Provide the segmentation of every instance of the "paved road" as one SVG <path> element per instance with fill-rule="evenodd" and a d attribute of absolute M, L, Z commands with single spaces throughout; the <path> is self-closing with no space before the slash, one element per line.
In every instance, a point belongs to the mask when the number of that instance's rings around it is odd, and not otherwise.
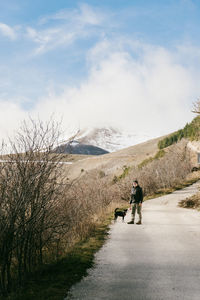
<path fill-rule="evenodd" d="M 199 183 L 195 184 L 180 191 L 177 191 L 172 194 L 145 202 L 143 206 L 143 225 L 129 225 L 125 223 L 130 220 L 130 211 L 127 216 L 124 223 L 119 220 L 111 226 L 109 239 L 99 252 L 96 255 L 96 264 L 94 268 L 89 270 L 89 275 L 71 289 L 71 295 L 66 299 L 95 300 L 105 299 L 122 300 L 173 300 L 177 299 L 184 300 L 200 300 L 200 212 L 177 207 L 177 202 L 195 193 L 198 189 Z"/>

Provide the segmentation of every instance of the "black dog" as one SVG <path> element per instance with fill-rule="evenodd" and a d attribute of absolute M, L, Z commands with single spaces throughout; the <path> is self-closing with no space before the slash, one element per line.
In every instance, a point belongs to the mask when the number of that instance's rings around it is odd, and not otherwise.
<path fill-rule="evenodd" d="M 116 208 L 114 214 L 114 218 L 116 221 L 118 216 L 122 217 L 123 222 L 124 220 L 125 215 L 126 217 L 127 209 L 121 210 L 118 209 L 120 208 Z"/>

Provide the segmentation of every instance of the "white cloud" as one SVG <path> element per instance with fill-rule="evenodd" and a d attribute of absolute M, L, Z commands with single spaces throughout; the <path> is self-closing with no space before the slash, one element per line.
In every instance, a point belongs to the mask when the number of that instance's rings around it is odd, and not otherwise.
<path fill-rule="evenodd" d="M 34 51 L 35 54 L 41 54 L 45 52 L 53 49 L 61 45 L 70 46 L 76 39 L 81 39 L 95 33 L 92 29 L 95 26 L 99 26 L 103 23 L 104 19 L 103 15 L 90 6 L 85 4 L 81 4 L 78 9 L 72 10 L 64 10 L 57 13 L 53 15 L 47 16 L 42 18 L 39 23 L 39 29 L 27 27 L 26 32 L 26 36 L 39 46 Z M 57 21 L 55 22 L 52 25 L 52 21 Z M 44 30 L 43 28 L 44 24 L 45 26 Z"/>
<path fill-rule="evenodd" d="M 58 46 L 63 44 L 68 45 L 72 43 L 75 37 L 75 36 L 74 32 L 66 32 L 61 28 L 53 28 L 45 30 L 40 31 L 36 31 L 35 29 L 28 27 L 27 30 L 27 36 L 40 46 L 35 49 L 34 53 L 37 54 L 41 54 L 45 52 L 55 48 Z"/>
<path fill-rule="evenodd" d="M 89 5 L 85 3 L 81 3 L 77 9 L 75 9 L 71 10 L 67 9 L 62 10 L 54 14 L 47 16 L 41 18 L 39 23 L 42 25 L 47 23 L 50 21 L 54 20 L 58 20 L 70 22 L 80 23 L 84 25 L 87 24 L 96 25 L 100 24 L 104 20 L 105 16 L 103 16 L 101 12 Z"/>
<path fill-rule="evenodd" d="M 90 6 L 86 4 L 81 4 L 80 7 L 80 14 L 77 14 L 76 18 L 80 23 L 85 24 L 95 25 L 99 25 L 105 20 L 105 16 L 103 16 L 100 12 L 96 11 Z"/>
<path fill-rule="evenodd" d="M 11 27 L 6 24 L 2 23 L 0 23 L 0 33 L 5 36 L 11 39 L 11 40 L 15 40 L 17 37 L 17 35 L 15 29 Z"/>
<path fill-rule="evenodd" d="M 63 117 L 63 124 L 65 129 L 71 131 L 79 127 L 110 126 L 118 127 L 126 130 L 144 134 L 153 137 L 168 133 L 184 126 L 186 122 L 190 121 L 194 116 L 191 112 L 192 102 L 196 100 L 200 94 L 200 88 L 199 84 L 200 76 L 200 66 L 192 58 L 199 55 L 199 49 L 190 47 L 187 54 L 186 47 L 181 47 L 175 51 L 171 52 L 161 47 L 148 45 L 121 39 L 112 41 L 104 40 L 99 43 L 92 49 L 88 52 L 88 62 L 89 74 L 85 79 L 80 82 L 79 86 L 66 86 L 62 94 L 57 94 L 51 90 L 51 94 L 39 100 L 34 108 L 27 112 L 34 117 L 40 116 L 44 120 L 48 119 L 53 113 L 58 119 Z M 27 117 L 27 113 L 21 108 L 19 104 L 8 102 L 0 101 L 0 137 L 4 136 L 5 132 L 14 130 L 18 125 L 20 120 Z M 33 38 L 38 38 L 34 31 L 29 30 Z M 185 64 L 185 56 L 191 62 L 190 65 Z"/>
<path fill-rule="evenodd" d="M 0 22 L 0 33 L 13 41 L 20 37 L 23 43 L 23 63 L 25 59 L 24 54 L 30 52 L 29 43 L 27 51 L 26 44 L 27 40 L 31 41 L 31 45 L 36 56 L 64 45 L 66 47 L 83 39 L 89 39 L 84 44 L 84 48 L 80 55 L 86 55 L 86 63 L 85 78 L 81 80 L 77 86 L 65 86 L 62 94 L 57 94 L 51 90 L 51 94 L 43 98 L 37 100 L 37 104 L 27 112 L 23 108 L 23 97 L 13 91 L 13 103 L 11 99 L 11 86 L 15 79 L 13 74 L 14 66 L 9 69 L 7 77 L 3 69 L 2 76 L 0 99 L 0 138 L 12 133 L 18 126 L 20 121 L 30 115 L 47 119 L 54 113 L 57 119 L 63 117 L 64 128 L 72 130 L 81 127 L 110 125 L 116 127 L 120 127 L 125 130 L 146 134 L 153 137 L 173 131 L 181 127 L 195 116 L 190 112 L 193 102 L 200 96 L 200 48 L 193 45 L 186 44 L 180 45 L 171 51 L 163 47 L 148 45 L 132 38 L 122 37 L 122 28 L 118 27 L 112 30 L 113 26 L 117 26 L 118 18 L 97 9 L 86 4 L 80 4 L 77 9 L 60 11 L 55 14 L 44 17 L 36 24 L 28 27 L 24 25 L 11 27 Z M 32 86 L 37 87 L 47 81 L 49 77 L 44 75 L 40 82 L 39 71 L 34 73 L 34 67 L 39 68 L 35 56 L 33 65 L 29 55 L 27 60 L 30 64 L 30 70 L 25 70 L 22 78 L 22 82 L 19 93 L 24 93 L 26 99 L 26 90 L 30 89 L 29 85 L 24 84 L 24 77 L 30 78 L 31 86 L 33 78 L 39 78 Z M 17 72 L 23 73 L 18 63 Z M 57 81 L 56 75 L 52 75 L 51 79 Z M 88 50 L 92 43 L 96 43 L 92 48 Z M 20 60 L 17 52 L 14 57 Z M 71 71 L 66 66 L 66 73 Z M 189 0 L 181 0 L 185 2 L 192 2 Z M 27 95 L 32 95 L 31 90 Z M 45 91 L 49 87 L 44 86 Z M 9 101 L 5 101 L 9 96 Z"/>
<path fill-rule="evenodd" d="M 13 135 L 14 131 L 20 126 L 22 120 L 27 118 L 27 113 L 21 109 L 20 105 L 13 102 L 3 101 L 5 100 L 0 99 L 0 141 L 2 138 L 4 139 Z"/>
<path fill-rule="evenodd" d="M 80 124 L 81 127 L 101 125 L 110 125 L 145 133 L 151 136 L 158 136 L 177 129 L 181 127 L 194 116 L 190 111 L 192 103 L 200 93 L 200 88 L 197 80 L 194 80 L 194 73 L 181 64 L 177 62 L 173 54 L 163 48 L 141 45 L 140 50 L 137 42 L 134 47 L 137 52 L 138 56 L 131 56 L 128 52 L 120 50 L 112 51 L 115 46 L 105 41 L 98 46 L 103 49 L 101 54 L 97 51 L 98 45 L 94 51 L 91 62 L 89 77 L 81 83 L 79 87 L 67 87 L 63 94 L 58 96 L 54 95 L 42 100 L 35 109 L 35 113 L 39 111 L 44 119 L 53 112 L 63 117 L 66 127 L 70 124 L 77 128 Z M 200 78 L 199 72 L 197 77 Z"/>

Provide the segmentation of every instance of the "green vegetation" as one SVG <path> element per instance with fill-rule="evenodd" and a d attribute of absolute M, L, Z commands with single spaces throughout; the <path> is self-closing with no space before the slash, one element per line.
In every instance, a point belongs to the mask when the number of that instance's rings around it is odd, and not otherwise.
<path fill-rule="evenodd" d="M 154 160 L 154 157 L 150 157 L 146 159 L 141 162 L 138 166 L 139 169 L 143 168 L 145 166 L 150 163 Z"/>
<path fill-rule="evenodd" d="M 153 160 L 162 158 L 165 154 L 165 151 L 162 149 L 158 151 L 154 157 L 150 157 L 142 161 L 138 166 L 139 169 L 143 168 L 145 166 L 153 161 Z"/>
<path fill-rule="evenodd" d="M 123 179 L 128 175 L 131 168 L 129 165 L 127 168 L 126 164 L 124 167 L 123 165 L 123 173 L 121 175 L 117 176 L 115 175 L 113 179 L 113 183 L 116 183 L 122 179 Z"/>
<path fill-rule="evenodd" d="M 94 262 L 94 255 L 102 246 L 108 234 L 109 225 L 113 216 L 109 216 L 102 224 L 97 226 L 90 234 L 86 239 L 76 244 L 70 252 L 63 258 L 58 261 L 58 262 L 51 265 L 43 265 L 39 271 L 28 278 L 27 283 L 24 288 L 16 290 L 15 294 L 11 294 L 8 299 L 13 300 L 33 300 L 37 299 L 44 300 L 59 300 L 64 298 L 64 297 L 71 287 L 71 286 L 79 281 L 85 276 L 87 275 L 87 270 L 93 266 Z"/>
<path fill-rule="evenodd" d="M 183 138 L 186 138 L 192 140 L 198 140 L 200 136 L 200 116 L 197 116 L 197 117 L 193 119 L 191 123 L 187 123 L 184 128 L 177 131 L 173 133 L 167 137 L 163 139 L 158 142 L 158 147 L 159 149 L 163 149 L 175 143 L 176 143 Z"/>

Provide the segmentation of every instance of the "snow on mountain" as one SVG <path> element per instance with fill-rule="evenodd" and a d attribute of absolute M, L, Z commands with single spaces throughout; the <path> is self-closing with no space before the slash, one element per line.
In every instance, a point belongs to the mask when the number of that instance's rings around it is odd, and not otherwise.
<path fill-rule="evenodd" d="M 111 127 L 107 127 L 97 128 L 96 126 L 96 128 L 80 130 L 76 137 L 76 140 L 82 143 L 87 144 L 88 144 L 102 148 L 110 152 L 113 152 L 145 141 L 151 138 L 148 135 L 144 134 L 134 134 L 134 132 L 130 131 L 123 131 L 116 128 Z"/>
<path fill-rule="evenodd" d="M 79 143 L 79 142 L 74 140 L 70 141 L 70 146 L 74 147 L 80 144 Z"/>

